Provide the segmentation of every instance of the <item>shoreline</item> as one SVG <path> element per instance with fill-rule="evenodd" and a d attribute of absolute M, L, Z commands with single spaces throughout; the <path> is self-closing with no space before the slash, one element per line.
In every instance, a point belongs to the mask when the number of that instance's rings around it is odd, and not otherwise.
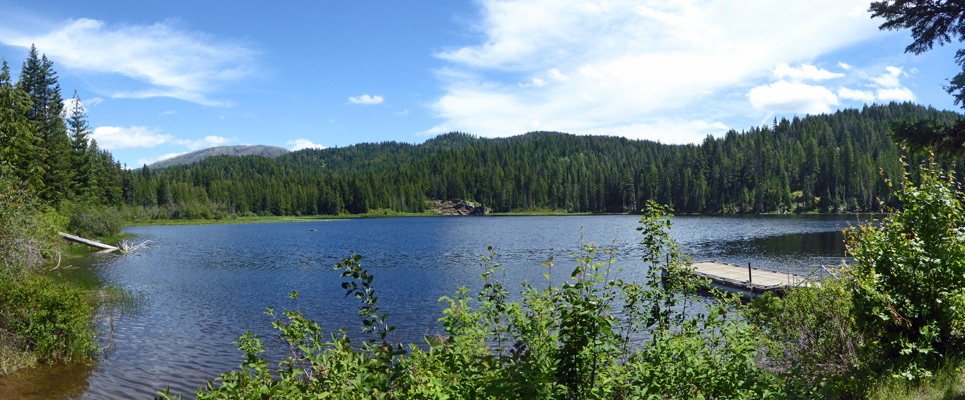
<path fill-rule="evenodd" d="M 533 216 L 601 216 L 624 215 L 642 215 L 635 213 L 576 213 L 552 211 L 518 211 L 514 212 L 493 213 L 483 216 L 450 216 L 434 213 L 389 213 L 326 215 L 298 216 L 254 216 L 218 219 L 164 219 L 144 221 L 125 221 L 122 227 L 159 226 L 215 225 L 272 223 L 305 222 L 331 222 L 370 218 L 423 217 L 468 217 L 472 218 Z M 803 216 L 840 216 L 844 215 L 857 216 L 868 216 L 887 215 L 883 213 L 864 212 L 860 213 L 834 213 L 809 212 L 805 213 L 789 213 L 705 214 L 696 213 L 692 214 L 683 213 L 676 216 L 712 216 L 735 217 L 758 216 L 786 216 L 790 215 Z"/>

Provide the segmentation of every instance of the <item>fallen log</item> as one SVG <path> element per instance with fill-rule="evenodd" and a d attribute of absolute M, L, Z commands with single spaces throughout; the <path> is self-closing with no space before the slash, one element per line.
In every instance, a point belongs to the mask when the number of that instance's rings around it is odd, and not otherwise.
<path fill-rule="evenodd" d="M 68 240 L 98 248 L 111 251 L 120 250 L 116 247 L 112 246 L 96 241 L 65 233 L 61 232 L 58 232 L 59 235 Z"/>

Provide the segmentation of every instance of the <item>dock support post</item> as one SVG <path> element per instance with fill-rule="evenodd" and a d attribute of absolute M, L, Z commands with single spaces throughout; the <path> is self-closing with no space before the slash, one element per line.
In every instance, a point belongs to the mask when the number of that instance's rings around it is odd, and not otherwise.
<path fill-rule="evenodd" d="M 752 284 L 752 271 L 751 264 L 749 261 L 748 266 L 748 278 L 749 276 L 748 283 L 751 284 Z"/>

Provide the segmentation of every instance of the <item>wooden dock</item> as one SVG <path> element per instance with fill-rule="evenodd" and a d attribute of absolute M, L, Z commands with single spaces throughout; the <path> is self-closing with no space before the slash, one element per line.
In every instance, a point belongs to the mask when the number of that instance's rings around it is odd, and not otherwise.
<path fill-rule="evenodd" d="M 765 293 L 772 292 L 780 295 L 785 287 L 792 286 L 811 286 L 814 281 L 803 275 L 769 270 L 715 261 L 698 261 L 691 264 L 693 275 L 710 280 L 713 286 L 724 291 L 741 293 L 746 297 L 757 297 Z"/>

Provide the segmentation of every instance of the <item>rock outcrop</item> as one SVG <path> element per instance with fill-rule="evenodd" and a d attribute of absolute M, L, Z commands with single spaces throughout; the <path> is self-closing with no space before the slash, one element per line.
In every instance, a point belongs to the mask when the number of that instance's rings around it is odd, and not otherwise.
<path fill-rule="evenodd" d="M 469 201 L 453 201 L 431 200 L 428 202 L 432 212 L 447 216 L 463 216 L 470 215 L 477 216 L 486 215 L 490 212 L 484 207 L 481 204 Z"/>

